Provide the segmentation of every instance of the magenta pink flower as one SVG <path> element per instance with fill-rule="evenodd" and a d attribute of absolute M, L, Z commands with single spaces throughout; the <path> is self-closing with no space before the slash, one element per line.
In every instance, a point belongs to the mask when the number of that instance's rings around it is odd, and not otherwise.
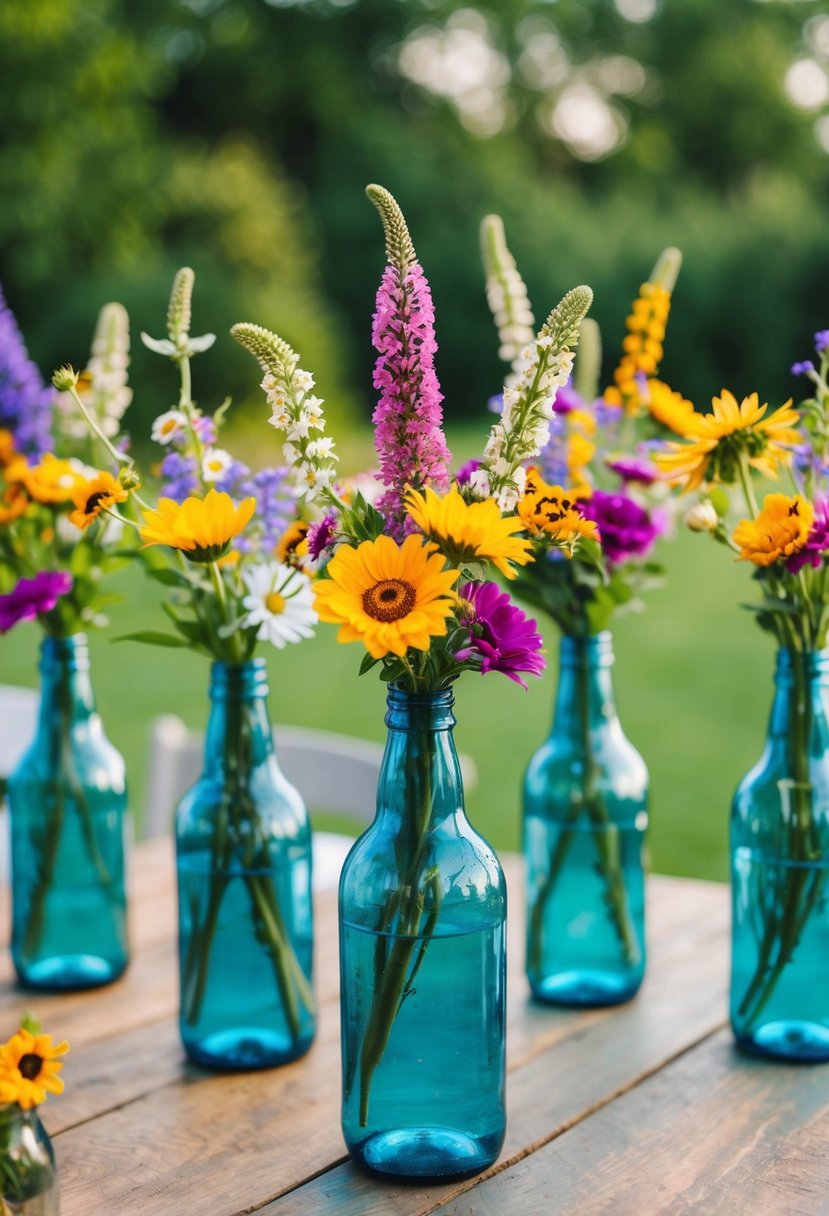
<path fill-rule="evenodd" d="M 469 645 L 456 653 L 457 659 L 479 658 L 481 674 L 491 671 L 500 671 L 526 689 L 528 684 L 517 673 L 524 672 L 539 676 L 547 666 L 542 652 L 543 640 L 533 619 L 526 616 L 494 582 L 464 584 L 460 589 L 460 597 L 469 603 L 470 609 L 462 622 L 468 627 L 470 634 Z"/>
<path fill-rule="evenodd" d="M 442 396 L 434 368 L 434 355 L 437 349 L 434 330 L 434 310 L 429 286 L 421 267 L 414 263 L 401 278 L 397 268 L 387 264 L 378 290 L 371 339 L 378 353 L 373 376 L 373 385 L 381 394 L 373 415 L 376 448 L 380 459 L 379 479 L 387 488 L 376 504 L 388 521 L 388 532 L 400 541 L 405 536 L 408 517 L 403 503 L 408 486 L 418 489 L 428 484 L 440 492 L 448 489 L 450 455 L 442 430 Z"/>
<path fill-rule="evenodd" d="M 65 571 L 45 571 L 37 574 L 33 579 L 20 579 L 11 592 L 0 596 L 0 633 L 5 633 L 22 621 L 33 620 L 39 615 L 50 612 L 60 598 L 71 590 L 73 583 L 72 576 Z"/>
<path fill-rule="evenodd" d="M 331 548 L 336 535 L 338 518 L 332 512 L 324 516 L 319 520 L 312 522 L 309 526 L 306 537 L 309 557 L 316 562 Z"/>
<path fill-rule="evenodd" d="M 581 504 L 584 516 L 596 522 L 599 530 L 602 550 L 609 565 L 616 565 L 631 559 L 644 558 L 665 529 L 665 521 L 656 513 L 652 513 L 629 497 L 621 493 L 611 494 L 596 490 L 590 498 Z"/>
<path fill-rule="evenodd" d="M 818 569 L 823 563 L 824 556 L 829 549 L 829 501 L 815 501 L 815 511 L 814 520 L 805 546 L 796 553 L 785 560 L 784 565 L 790 573 L 796 574 L 808 564 L 813 568 Z"/>

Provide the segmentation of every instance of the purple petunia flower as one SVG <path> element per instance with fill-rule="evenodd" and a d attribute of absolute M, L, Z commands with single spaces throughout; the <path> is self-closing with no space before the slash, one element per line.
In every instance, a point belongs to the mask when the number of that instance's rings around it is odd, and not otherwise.
<path fill-rule="evenodd" d="M 161 494 L 180 503 L 196 492 L 199 487 L 199 481 L 197 463 L 194 457 L 187 456 L 175 451 L 171 451 L 166 455 L 161 463 L 160 472 L 162 479 Z"/>
<path fill-rule="evenodd" d="M 16 450 L 36 459 L 53 447 L 51 435 L 52 409 L 54 393 L 51 387 L 46 387 L 36 366 L 29 358 L 18 325 L 0 290 L 0 428 L 7 430 L 12 434 Z"/>
<path fill-rule="evenodd" d="M 572 386 L 572 379 L 556 391 L 553 403 L 553 409 L 557 415 L 564 415 L 575 410 L 584 410 L 587 406 L 582 397 Z"/>
<path fill-rule="evenodd" d="M 458 470 L 455 478 L 456 482 L 459 486 L 468 484 L 472 474 L 478 470 L 481 466 L 481 460 L 473 458 L 464 463 Z"/>
<path fill-rule="evenodd" d="M 653 516 L 639 504 L 624 494 L 611 494 L 597 490 L 590 499 L 584 501 L 581 506 L 584 516 L 595 521 L 598 526 L 604 556 L 611 565 L 620 563 L 628 559 L 644 557 L 664 530 L 664 521 Z"/>
<path fill-rule="evenodd" d="M 624 484 L 631 483 L 637 483 L 646 486 L 653 485 L 659 478 L 657 471 L 649 461 L 635 457 L 623 457 L 616 460 L 609 460 L 605 462 L 610 470 L 618 475 Z"/>
<path fill-rule="evenodd" d="M 73 577 L 65 571 L 42 571 L 31 579 L 20 579 L 11 592 L 0 596 L 0 633 L 5 633 L 22 621 L 34 620 L 37 616 L 50 612 L 55 606 L 58 600 L 72 589 Z"/>
<path fill-rule="evenodd" d="M 808 564 L 817 570 L 822 564 L 824 555 L 829 548 L 829 499 L 815 502 L 815 515 L 806 544 L 796 553 L 786 559 L 784 565 L 790 573 L 796 574 Z"/>
<path fill-rule="evenodd" d="M 429 285 L 418 263 L 407 268 L 402 280 L 396 267 L 386 265 L 378 290 L 372 328 L 372 342 L 378 353 L 373 376 L 374 387 L 380 391 L 380 398 L 373 414 L 376 447 L 380 460 L 379 478 L 387 488 L 376 505 L 387 518 L 390 534 L 400 541 L 406 533 L 407 516 L 403 501 L 408 486 L 419 488 L 430 483 L 437 491 L 445 491 L 449 485 L 448 466 L 450 455 L 442 430 L 442 396 L 434 368 L 434 355 L 437 349 L 434 331 L 434 312 Z"/>
<path fill-rule="evenodd" d="M 463 622 L 469 628 L 470 636 L 469 645 L 457 652 L 456 657 L 461 660 L 475 657 L 480 659 L 482 674 L 492 671 L 499 671 L 526 689 L 527 685 L 518 672 L 540 675 L 546 667 L 546 661 L 542 653 L 543 640 L 533 619 L 526 616 L 494 582 L 463 584 L 459 595 L 471 605 L 471 610 Z"/>

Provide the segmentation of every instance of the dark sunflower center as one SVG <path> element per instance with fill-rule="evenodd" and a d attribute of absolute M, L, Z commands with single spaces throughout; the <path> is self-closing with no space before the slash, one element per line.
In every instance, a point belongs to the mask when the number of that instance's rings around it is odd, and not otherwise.
<path fill-rule="evenodd" d="M 107 498 L 107 494 L 102 491 L 97 491 L 90 496 L 87 500 L 85 510 L 85 514 L 90 514 L 96 511 L 99 505 Z"/>
<path fill-rule="evenodd" d="M 34 1080 L 40 1074 L 43 1064 L 43 1059 L 37 1054 L 29 1053 L 22 1056 L 18 1065 L 18 1069 L 23 1077 L 29 1080 Z"/>
<path fill-rule="evenodd" d="M 403 579 L 381 580 L 363 593 L 362 602 L 364 611 L 375 620 L 387 623 L 398 620 L 407 615 L 415 605 L 416 595 L 414 587 Z"/>

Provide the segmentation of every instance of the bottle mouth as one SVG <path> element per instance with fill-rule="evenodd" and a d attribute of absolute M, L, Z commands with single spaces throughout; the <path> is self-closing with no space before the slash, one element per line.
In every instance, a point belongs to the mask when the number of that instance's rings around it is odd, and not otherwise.
<path fill-rule="evenodd" d="M 802 652 L 787 648 L 780 648 L 777 653 L 776 672 L 776 679 L 793 679 L 796 673 L 801 673 L 809 677 L 829 677 L 829 648 Z"/>
<path fill-rule="evenodd" d="M 268 695 L 268 678 L 266 661 L 260 657 L 237 663 L 232 663 L 216 660 L 211 664 L 210 696 L 215 699 L 233 697 L 247 698 L 252 697 L 264 697 Z"/>
<path fill-rule="evenodd" d="M 565 667 L 579 667 L 585 665 L 592 667 L 611 667 L 614 661 L 614 657 L 611 632 L 606 630 L 597 634 L 585 637 L 578 637 L 564 634 L 561 639 L 560 654 L 560 666 Z"/>

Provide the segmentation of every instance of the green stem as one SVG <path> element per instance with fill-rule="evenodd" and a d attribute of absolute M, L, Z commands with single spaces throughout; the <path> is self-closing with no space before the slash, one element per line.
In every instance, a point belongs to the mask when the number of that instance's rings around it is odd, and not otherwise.
<path fill-rule="evenodd" d="M 543 956 L 543 942 L 546 906 L 552 896 L 574 840 L 578 821 L 583 810 L 593 827 L 592 839 L 598 853 L 600 870 L 606 885 L 606 903 L 627 964 L 635 965 L 641 957 L 641 949 L 631 915 L 619 849 L 618 827 L 614 824 L 605 804 L 600 787 L 601 772 L 595 759 L 590 733 L 590 701 L 588 664 L 584 655 L 580 655 L 577 667 L 580 739 L 584 770 L 583 783 L 579 791 L 580 796 L 571 803 L 567 818 L 558 833 L 544 881 L 537 895 L 531 911 L 528 965 L 531 970 L 539 970 Z"/>
<path fill-rule="evenodd" d="M 750 473 L 745 454 L 741 452 L 739 456 L 737 466 L 739 478 L 748 510 L 754 520 L 758 517 L 759 510 L 752 483 Z"/>

